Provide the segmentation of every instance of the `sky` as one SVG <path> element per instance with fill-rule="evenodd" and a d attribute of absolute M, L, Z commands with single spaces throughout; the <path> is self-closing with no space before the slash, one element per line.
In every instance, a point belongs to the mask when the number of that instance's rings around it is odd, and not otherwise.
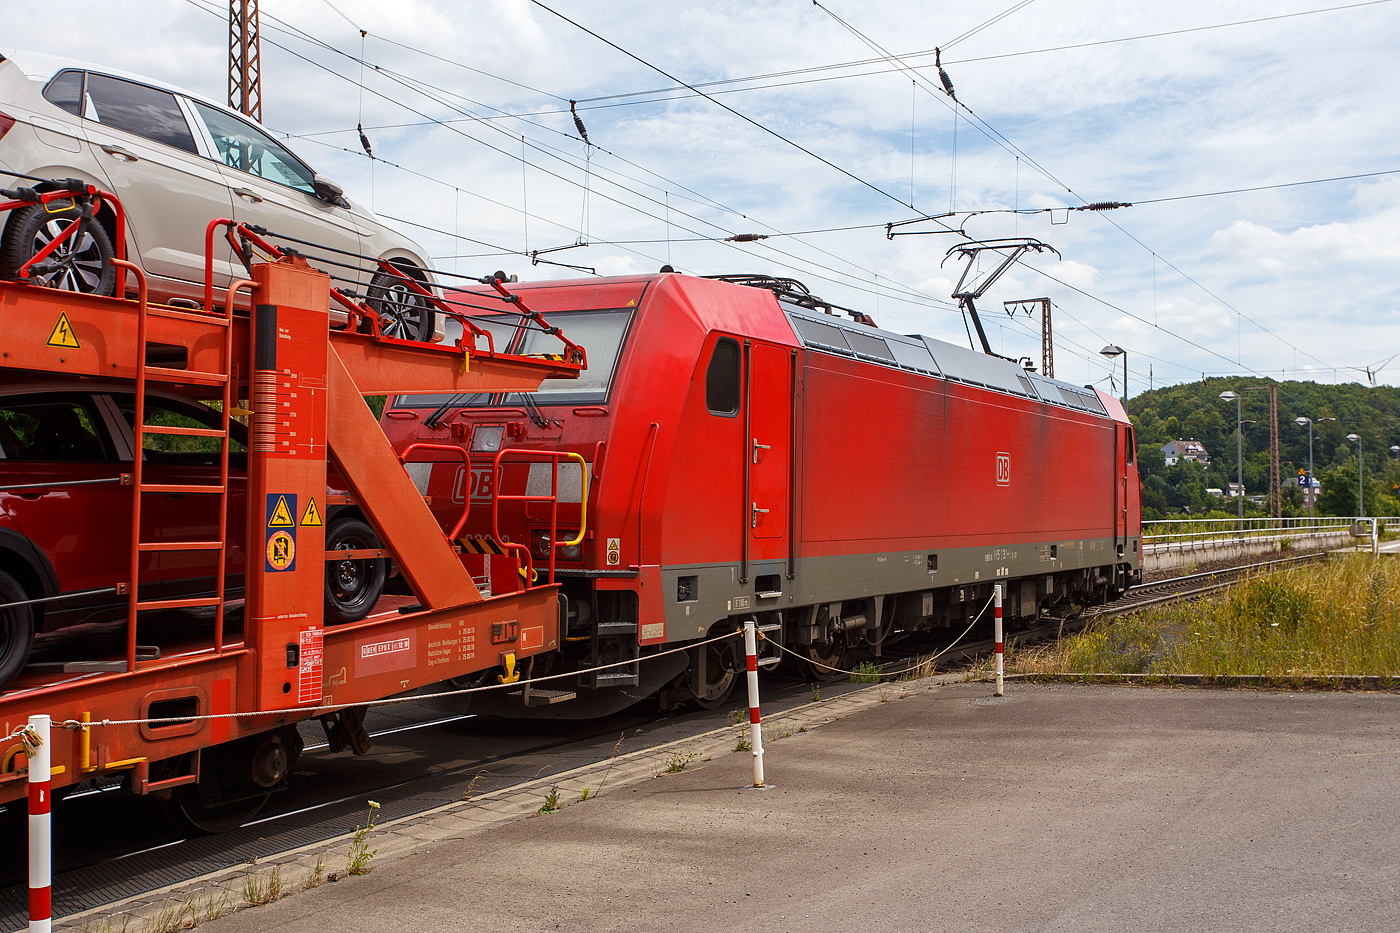
<path fill-rule="evenodd" d="M 1084 0 L 774 0 L 592 3 L 556 0 L 261 0 L 263 121 L 313 166 L 424 246 L 440 270 L 481 276 L 500 269 L 523 280 L 657 271 L 665 262 L 688 274 L 760 273 L 797 279 L 825 300 L 871 314 L 883 328 L 969 345 L 966 322 L 951 297 L 965 264 L 948 250 L 969 240 L 1033 236 L 1055 250 L 1024 255 L 977 302 L 993 351 L 1041 363 L 1040 317 L 1005 313 L 1004 301 L 1051 298 L 1055 377 L 1121 394 L 1122 361 L 1098 353 L 1109 343 L 1127 350 L 1128 392 L 1219 375 L 1400 385 L 1400 79 L 1400 0 L 1181 0 L 1165 5 Z M 227 96 L 227 4 L 221 0 L 68 0 L 64 19 L 83 24 L 57 40 L 50 11 L 33 4 L 7 10 L 3 44 L 82 59 L 160 79 L 222 102 Z M 946 96 L 933 60 L 935 47 L 957 97 Z M 1073 210 L 1098 201 L 1134 204 L 1110 211 Z M 363 125 L 377 159 L 362 151 L 355 126 Z M 579 138 L 571 100 L 590 140 Z"/>

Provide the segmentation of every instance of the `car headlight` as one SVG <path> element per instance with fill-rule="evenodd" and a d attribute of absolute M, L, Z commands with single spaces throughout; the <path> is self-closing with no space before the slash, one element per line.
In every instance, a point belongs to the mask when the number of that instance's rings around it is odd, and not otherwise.
<path fill-rule="evenodd" d="M 504 432 L 504 425 L 478 425 L 473 432 L 470 447 L 470 452 L 477 452 L 496 453 L 501 449 Z"/>

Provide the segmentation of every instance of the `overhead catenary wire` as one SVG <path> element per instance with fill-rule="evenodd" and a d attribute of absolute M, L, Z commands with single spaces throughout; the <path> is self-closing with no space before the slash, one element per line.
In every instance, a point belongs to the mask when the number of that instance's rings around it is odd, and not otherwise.
<path fill-rule="evenodd" d="M 1098 205 L 1089 202 L 974 112 L 965 102 L 954 97 L 950 91 L 945 94 L 956 114 L 959 108 L 967 112 L 978 128 L 993 135 L 998 143 L 1019 158 L 1024 158 L 1029 165 L 1083 203 L 1085 207 L 1104 219 L 1146 251 L 1159 258 L 1177 273 L 1225 307 L 1234 312 L 1240 320 L 1249 320 L 1252 325 L 1283 343 L 1297 352 L 1301 352 L 1325 366 L 1325 362 L 1305 350 L 1301 349 L 1237 309 L 1165 258 L 1100 210 Z M 816 0 L 812 0 L 813 4 L 823 11 L 844 28 L 873 50 L 897 61 L 892 54 Z M 1162 328 L 1154 322 L 1153 327 L 1196 346 L 1200 345 L 1174 332 Z M 931 86 L 927 79 L 917 75 L 916 80 L 922 80 L 925 85 Z M 948 103 L 930 90 L 931 96 Z M 909 70 L 902 62 L 898 62 L 903 70 Z M 1104 302 L 1110 307 L 1117 307 L 1110 303 Z M 1242 359 L 1236 359 L 1237 364 L 1242 363 Z M 956 163 L 956 151 L 954 157 L 954 167 Z"/>
<path fill-rule="evenodd" d="M 279 48 L 300 59 L 344 80 L 352 80 L 322 64 L 300 55 L 294 51 L 274 41 L 269 40 L 275 47 Z M 456 128 L 448 125 L 442 121 L 436 120 L 429 115 L 415 109 L 401 102 L 388 97 L 380 92 L 371 89 L 371 92 L 383 98 L 388 101 L 404 108 L 423 117 L 431 122 L 437 123 L 449 129 L 459 132 Z M 296 34 L 316 44 L 348 59 L 353 62 L 357 60 L 354 57 L 335 49 L 327 44 L 318 40 L 301 30 L 296 30 L 295 27 L 291 27 Z M 856 287 L 864 289 L 858 280 L 863 276 L 867 276 L 870 274 L 869 270 L 858 269 L 859 274 L 856 278 L 856 284 L 853 286 L 852 281 L 839 279 L 831 280 L 848 287 Z M 482 140 L 477 139 L 469 134 L 461 134 L 468 138 L 488 148 L 501 153 L 511 158 L 516 158 L 513 154 L 505 151 Z M 634 205 L 630 205 L 623 201 L 597 192 L 602 196 L 622 206 L 633 210 L 637 210 L 647 216 L 655 217 L 656 215 L 638 208 Z M 411 86 L 406 82 L 398 79 L 390 72 L 378 66 L 374 66 L 375 72 L 389 77 L 396 80 L 407 87 Z M 541 169 L 552 176 L 568 183 L 578 185 L 577 181 L 560 175 L 547 169 Z M 948 303 L 917 291 L 918 297 L 925 301 L 933 301 L 938 302 L 942 305 L 948 305 Z M 206 12 L 213 12 L 212 10 L 200 4 L 199 0 L 186 0 L 190 3 L 198 8 L 207 10 Z M 690 214 L 685 214 L 694 220 L 712 225 L 712 223 L 696 217 Z M 826 253 L 844 262 L 849 262 L 849 260 L 834 254 Z M 646 200 L 656 203 L 656 199 L 643 195 L 639 195 Z M 638 195 L 641 193 L 628 189 L 623 189 L 634 195 Z M 795 257 L 791 257 L 796 261 L 802 261 Z M 785 266 L 790 269 L 796 268 L 791 266 Z M 832 272 L 839 275 L 833 268 Z M 646 257 L 649 258 L 654 260 L 654 257 Z M 404 166 L 397 166 L 402 169 Z M 347 152 L 353 151 L 346 149 Z M 735 210 L 733 213 L 739 213 Z M 423 93 L 420 89 L 419 93 Z"/>
<path fill-rule="evenodd" d="M 667 205 L 663 205 L 665 206 L 662 206 L 662 210 L 664 210 L 665 214 L 669 214 L 669 210 L 671 210 L 671 206 Z M 1366 6 L 1366 4 L 1352 4 L 1352 6 Z M 922 296 L 927 300 L 930 300 L 930 297 L 926 296 Z M 1253 325 L 1260 326 L 1256 324 L 1258 323 L 1257 322 L 1251 321 Z M 844 279 L 843 282 L 839 282 L 842 284 L 852 284 L 850 283 L 844 282 Z M 1267 332 L 1267 328 L 1259 328 L 1261 329 L 1265 329 L 1263 330 Z M 1217 298 L 1217 300 L 1219 300 L 1218 296 L 1211 296 Z M 1335 367 L 1326 367 L 1329 368 L 1337 368 Z M 283 48 L 283 46 L 279 46 L 279 48 Z M 665 74 L 663 70 L 661 74 Z M 1179 268 L 1178 270 L 1177 268 L 1177 272 L 1180 272 Z M 1323 362 L 1319 360 L 1319 364 Z M 540 4 L 541 7 L 544 4 Z M 333 74 L 336 71 L 332 71 Z M 1171 333 L 1168 331 L 1164 331 L 1169 333 Z M 1317 357 L 1313 357 L 1314 360 Z M 391 98 L 385 98 L 388 99 L 393 99 Z M 1028 159 L 1028 164 L 1029 162 L 1029 157 Z M 377 70 L 379 70 L 378 68 L 377 66 Z M 1199 284 L 1201 283 L 1197 283 L 1195 284 Z M 475 139 L 475 137 L 472 138 Z M 486 145 L 489 146 L 489 144 Z M 1109 306 L 1112 307 L 1112 305 Z M 411 109 L 413 108 L 408 108 Z M 637 192 L 632 192 L 635 193 Z M 1194 279 L 1193 282 L 1194 284 Z"/>
<path fill-rule="evenodd" d="M 945 64 L 956 65 L 987 62 L 1019 57 L 1085 49 L 1123 43 L 1170 37 L 1220 29 L 1251 25 L 1306 16 L 1346 11 L 1389 3 L 1397 0 L 1364 0 L 1364 2 L 1193 27 L 1035 49 L 985 55 L 950 60 Z M 765 90 L 828 81 L 877 76 L 900 70 L 896 67 L 858 73 L 724 90 L 725 86 L 881 64 L 890 64 L 887 56 L 695 83 L 694 87 L 706 89 L 714 93 L 735 93 L 750 90 Z M 624 101 L 610 106 L 624 106 L 671 101 L 679 98 L 671 97 L 652 101 L 626 102 L 628 98 L 670 94 L 689 89 L 681 84 L 669 87 L 604 95 L 578 99 L 579 104 Z M 903 62 L 934 56 L 934 48 L 895 55 Z M 941 43 L 941 48 L 949 48 L 967 35 Z M 933 65 L 909 65 L 917 69 L 932 69 Z"/>

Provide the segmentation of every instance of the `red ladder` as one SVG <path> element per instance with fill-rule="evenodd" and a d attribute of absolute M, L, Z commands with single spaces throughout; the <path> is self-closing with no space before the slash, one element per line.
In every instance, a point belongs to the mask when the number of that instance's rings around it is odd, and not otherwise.
<path fill-rule="evenodd" d="M 146 335 L 149 310 L 146 277 L 136 264 L 114 259 L 113 265 L 136 274 L 138 285 L 138 315 L 135 396 L 134 400 L 131 537 L 127 641 L 127 671 L 136 670 L 138 616 L 142 611 L 213 606 L 216 610 L 214 652 L 222 651 L 227 551 L 227 518 L 229 495 L 230 422 L 236 396 L 236 369 L 232 357 L 234 291 L 252 282 L 239 281 L 232 284 L 222 313 L 162 311 L 157 313 L 196 319 L 224 331 L 221 372 L 203 372 L 148 365 Z M 175 435 L 219 438 L 219 482 L 215 484 L 151 484 L 143 480 L 144 441 L 147 434 Z M 140 534 L 143 497 L 150 493 L 208 495 L 218 498 L 218 533 L 215 539 L 191 541 L 143 541 Z M 183 551 L 216 551 L 215 591 L 213 596 L 142 600 L 138 597 L 141 555 L 151 552 L 178 552 Z M 187 386 L 222 386 L 221 427 L 215 428 L 145 424 L 147 382 Z"/>

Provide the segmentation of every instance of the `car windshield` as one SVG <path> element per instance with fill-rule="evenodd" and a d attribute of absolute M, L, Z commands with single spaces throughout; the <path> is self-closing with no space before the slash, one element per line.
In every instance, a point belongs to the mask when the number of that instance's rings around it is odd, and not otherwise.
<path fill-rule="evenodd" d="M 310 194 L 314 194 L 314 173 L 287 150 L 269 136 L 245 122 L 221 110 L 193 101 L 194 106 L 209 130 L 221 159 L 228 166 Z"/>

